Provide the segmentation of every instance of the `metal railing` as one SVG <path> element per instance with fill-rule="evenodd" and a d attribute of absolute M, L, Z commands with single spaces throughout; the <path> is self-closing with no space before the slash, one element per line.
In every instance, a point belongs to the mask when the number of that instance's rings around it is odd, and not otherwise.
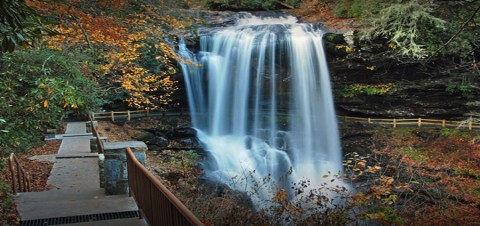
<path fill-rule="evenodd" d="M 191 225 L 200 226 L 204 225 L 192 212 L 185 207 L 183 203 L 179 200 L 151 173 L 137 160 L 131 149 L 127 147 L 127 152 L 128 181 L 130 192 L 136 201 L 137 205 L 140 210 L 142 216 L 144 216 L 149 224 L 154 226 L 161 225 Z"/>
<path fill-rule="evenodd" d="M 90 114 L 88 114 L 88 119 L 90 122 L 91 126 L 92 134 L 96 139 L 97 146 L 97 150 L 99 154 L 103 154 L 104 152 L 104 145 L 101 139 L 100 138 L 99 134 L 92 118 Z"/>
<path fill-rule="evenodd" d="M 19 192 L 30 192 L 31 188 L 30 187 L 30 179 L 29 175 L 25 172 L 23 168 L 22 168 L 18 159 L 13 152 L 12 154 L 11 152 L 9 159 L 9 164 L 10 170 L 12 177 L 12 192 L 15 194 Z M 17 182 L 18 184 L 18 189 L 17 186 Z"/>

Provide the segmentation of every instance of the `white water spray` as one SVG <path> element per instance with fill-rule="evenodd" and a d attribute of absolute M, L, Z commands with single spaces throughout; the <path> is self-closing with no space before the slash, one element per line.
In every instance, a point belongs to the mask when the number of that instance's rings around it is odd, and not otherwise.
<path fill-rule="evenodd" d="M 262 207 L 262 202 L 271 198 L 276 188 L 290 189 L 291 183 L 302 179 L 309 180 L 312 187 L 323 183 L 322 176 L 330 172 L 334 174 L 342 170 L 340 145 L 328 70 L 322 42 L 322 30 L 316 29 L 311 25 L 298 23 L 295 17 L 277 18 L 261 18 L 252 16 L 238 21 L 237 25 L 201 38 L 201 53 L 197 56 L 192 55 L 186 48 L 184 43 L 180 43 L 180 55 L 196 64 L 182 64 L 188 93 L 190 109 L 194 127 L 198 129 L 198 137 L 204 143 L 209 154 L 208 161 L 205 165 L 206 178 L 224 183 L 237 190 L 248 192 L 257 208 Z"/>

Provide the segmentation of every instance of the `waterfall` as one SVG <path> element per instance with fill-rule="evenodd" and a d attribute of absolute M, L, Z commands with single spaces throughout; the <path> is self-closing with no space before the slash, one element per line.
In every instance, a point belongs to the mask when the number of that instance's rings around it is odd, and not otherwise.
<path fill-rule="evenodd" d="M 182 66 L 187 89 L 193 125 L 198 131 L 198 137 L 204 144 L 209 157 L 204 166 L 205 175 L 208 179 L 225 183 L 233 189 L 246 192 L 251 195 L 253 202 L 258 208 L 262 207 L 262 202 L 272 197 L 272 191 L 280 187 L 289 190 L 293 181 L 308 180 L 312 186 L 323 184 L 322 176 L 328 173 L 334 174 L 341 172 L 341 151 L 329 75 L 322 42 L 323 31 L 312 25 L 299 23 L 294 17 L 268 18 L 250 16 L 239 20 L 236 25 L 201 37 L 201 51 L 195 56 L 185 47 L 185 43 L 180 42 L 179 55 L 183 57 Z"/>

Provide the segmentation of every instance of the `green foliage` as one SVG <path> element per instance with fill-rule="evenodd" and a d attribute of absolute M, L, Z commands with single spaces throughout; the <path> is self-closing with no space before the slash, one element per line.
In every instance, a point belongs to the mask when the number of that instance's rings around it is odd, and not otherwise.
<path fill-rule="evenodd" d="M 409 1 L 405 3 L 392 4 L 366 19 L 366 24 L 372 25 L 368 28 L 361 31 L 361 40 L 372 40 L 376 38 L 384 38 L 388 39 L 389 45 L 392 49 L 396 49 L 401 55 L 419 59 L 424 58 L 433 52 L 437 45 L 438 34 L 444 32 L 446 21 L 431 14 L 434 12 L 434 5 L 429 3 L 421 4 L 416 1 Z"/>
<path fill-rule="evenodd" d="M 196 172 L 195 168 L 196 170 L 197 162 L 201 159 L 200 155 L 196 152 L 192 150 L 187 150 L 189 151 L 183 151 L 179 152 L 175 155 L 170 156 L 170 157 L 169 161 L 179 166 L 182 170 L 184 175 L 190 173 Z"/>
<path fill-rule="evenodd" d="M 478 187 L 477 192 L 479 192 L 478 195 L 480 195 L 480 171 L 478 170 L 471 169 L 458 167 L 454 167 L 456 168 L 453 168 L 454 172 L 455 175 L 460 176 L 476 179 L 479 186 Z M 480 199 L 480 196 L 478 196 L 479 197 Z"/>
<path fill-rule="evenodd" d="M 457 58 L 464 59 L 466 58 L 470 60 L 474 51 L 478 51 L 480 44 L 480 39 L 477 38 L 480 36 L 480 25 L 478 22 L 480 19 L 480 13 L 477 13 L 473 20 L 466 24 L 456 38 L 451 42 L 448 45 L 440 54 L 441 55 L 455 56 Z M 444 36 L 450 37 L 459 30 L 472 15 L 474 9 L 480 7 L 480 2 L 474 2 L 456 5 L 455 7 L 441 7 L 436 14 L 444 18 L 449 22 L 446 25 L 447 31 Z"/>
<path fill-rule="evenodd" d="M 407 156 L 417 163 L 425 162 L 429 159 L 428 158 L 424 153 L 424 151 L 420 150 L 414 148 L 409 146 L 410 147 L 403 147 L 398 150 L 400 154 Z"/>
<path fill-rule="evenodd" d="M 394 85 L 393 83 L 390 83 L 386 84 L 379 84 L 375 85 L 361 84 L 355 84 L 344 86 L 340 94 L 343 97 L 349 98 L 361 95 L 366 95 L 370 96 L 375 95 L 384 95 L 390 92 Z"/>
<path fill-rule="evenodd" d="M 52 35 L 56 33 L 51 29 L 43 25 L 41 18 L 34 10 L 26 5 L 24 0 L 1 0 L 0 5 L 0 57 L 1 53 L 14 51 L 19 46 L 31 46 L 35 41 L 39 39 L 45 34 Z"/>
<path fill-rule="evenodd" d="M 0 211 L 3 212 L 3 210 L 7 208 L 11 205 L 12 205 L 12 200 L 13 202 L 11 195 L 9 194 L 9 190 L 3 180 L 4 179 L 0 179 Z"/>
<path fill-rule="evenodd" d="M 453 137 L 466 139 L 470 137 L 471 136 L 468 131 L 464 131 L 457 129 L 442 128 L 439 133 L 440 136 L 443 137 Z"/>
<path fill-rule="evenodd" d="M 398 215 L 396 210 L 393 208 L 389 206 L 385 207 L 372 207 L 369 209 L 369 213 L 365 215 L 364 220 L 368 220 L 368 219 L 372 220 L 376 220 L 390 223 L 390 225 L 404 225 L 405 223 L 404 219 L 403 219 Z"/>
<path fill-rule="evenodd" d="M 364 0 L 339 0 L 334 4 L 333 12 L 336 17 L 345 18 L 360 18 L 364 25 L 359 35 L 361 40 L 380 42 L 389 47 L 391 52 L 417 60 L 426 58 L 435 54 L 441 57 L 448 56 L 457 62 L 470 62 L 480 47 L 480 42 L 478 38 L 480 34 L 480 26 L 477 22 L 480 18 L 479 12 L 469 21 L 475 10 L 479 7 L 480 1 L 459 1 L 454 3 L 437 1 L 424 1 Z M 444 49 L 443 45 L 454 35 L 456 36 Z"/>
<path fill-rule="evenodd" d="M 367 14 L 377 12 L 387 3 L 393 1 L 383 0 L 341 0 L 336 2 L 333 8 L 333 12 L 336 17 L 343 18 L 355 18 L 367 16 Z"/>
<path fill-rule="evenodd" d="M 80 72 L 83 62 L 79 62 L 80 56 L 72 54 L 62 54 L 53 51 L 39 50 L 19 51 L 10 54 L 6 54 L 2 60 L 4 66 L 0 71 L 0 118 L 2 118 L 0 140 L 2 152 L 0 156 L 11 152 L 28 150 L 32 146 L 39 143 L 42 132 L 49 128 L 56 128 L 60 123 L 65 112 L 69 111 L 79 114 L 94 108 L 100 104 L 96 84 L 86 77 Z"/>
<path fill-rule="evenodd" d="M 446 90 L 448 93 L 453 94 L 460 94 L 463 96 L 467 96 L 473 92 L 473 88 L 471 84 L 461 83 L 451 83 L 447 85 Z"/>

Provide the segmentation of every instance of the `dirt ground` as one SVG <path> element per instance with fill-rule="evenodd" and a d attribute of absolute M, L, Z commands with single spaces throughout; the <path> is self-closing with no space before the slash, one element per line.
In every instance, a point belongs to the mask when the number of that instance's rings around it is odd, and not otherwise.
<path fill-rule="evenodd" d="M 34 147 L 27 153 L 17 153 L 16 155 L 22 167 L 31 178 L 31 192 L 39 192 L 51 189 L 47 182 L 53 163 L 49 162 L 43 162 L 35 160 L 30 160 L 29 158 L 36 155 L 45 155 L 56 154 L 61 144 L 61 140 L 54 140 L 50 141 L 46 141 L 42 146 Z M 0 215 L 0 225 L 18 225 L 20 220 L 14 203 L 5 203 L 5 208 L 1 208 Z M 8 165 L 6 165 L 0 172 L 4 183 L 8 192 L 0 192 L 0 198 L 2 201 L 11 200 L 11 188 L 12 178 Z"/>

